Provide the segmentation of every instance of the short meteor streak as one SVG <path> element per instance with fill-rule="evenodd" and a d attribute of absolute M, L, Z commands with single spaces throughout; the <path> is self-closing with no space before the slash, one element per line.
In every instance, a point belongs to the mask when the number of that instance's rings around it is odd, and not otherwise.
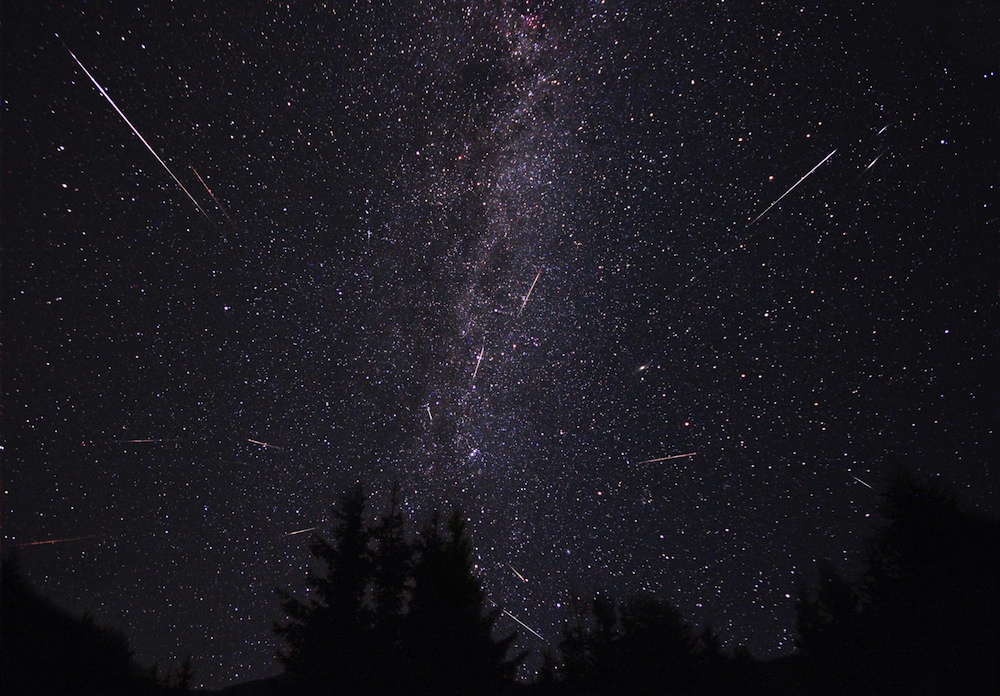
<path fill-rule="evenodd" d="M 230 224 L 235 224 L 228 214 L 226 210 L 218 200 L 207 184 L 194 167 L 189 165 L 189 167 L 201 183 L 212 199 Z"/>
<path fill-rule="evenodd" d="M 155 151 L 148 142 L 136 128 L 89 71 L 63 41 L 64 46 L 70 55 L 91 81 L 100 93 L 109 103 L 166 171 L 204 217 L 211 222 L 211 219 L 188 190 L 181 182 L 164 161 Z M 56 38 L 62 40 L 57 33 Z"/>
<path fill-rule="evenodd" d="M 537 273 L 527 293 L 523 299 L 522 303 L 517 313 L 517 317 L 520 317 L 522 312 L 529 300 L 535 286 L 543 270 L 540 268 Z"/>
<path fill-rule="evenodd" d="M 279 451 L 284 451 L 284 448 L 279 446 L 274 445 L 261 441 L 253 439 L 247 438 L 247 442 L 258 445 L 267 449 L 273 449 Z"/>
<path fill-rule="evenodd" d="M 429 420 L 432 424 L 433 418 L 431 410 L 429 404 L 425 406 L 426 410 Z"/>
<path fill-rule="evenodd" d="M 510 564 L 508 564 L 508 566 L 514 573 L 519 579 L 526 583 L 528 582 L 528 579 L 522 575 L 519 571 Z"/>
<path fill-rule="evenodd" d="M 478 373 L 479 368 L 484 355 L 485 345 L 483 344 L 477 358 L 476 365 L 474 371 L 472 375 L 472 381 L 474 382 Z"/>
<path fill-rule="evenodd" d="M 874 489 L 871 485 L 857 477 L 858 476 L 853 476 L 854 480 L 855 480 L 868 488 L 872 490 L 874 490 Z"/>
<path fill-rule="evenodd" d="M 148 438 L 143 438 L 139 439 L 134 439 L 116 440 L 112 442 L 120 444 L 150 444 L 170 442 L 176 442 L 176 439 Z"/>
<path fill-rule="evenodd" d="M 66 538 L 54 539 L 31 542 L 16 544 L 17 547 L 29 547 L 45 545 L 50 545 L 91 539 L 96 538 L 96 535 L 89 535 L 85 536 Z"/>
<path fill-rule="evenodd" d="M 307 528 L 298 530 L 284 534 L 283 537 L 289 537 L 306 533 L 314 530 L 318 528 L 316 527 Z"/>
<path fill-rule="evenodd" d="M 697 452 L 691 452 L 689 453 L 677 454 L 656 458 L 654 458 L 637 462 L 637 464 L 647 464 L 660 462 L 696 456 Z"/>
<path fill-rule="evenodd" d="M 768 213 L 773 208 L 779 204 L 783 199 L 832 157 L 838 151 L 835 149 L 811 169 L 760 214 L 750 222 L 748 226 L 751 226 Z"/>

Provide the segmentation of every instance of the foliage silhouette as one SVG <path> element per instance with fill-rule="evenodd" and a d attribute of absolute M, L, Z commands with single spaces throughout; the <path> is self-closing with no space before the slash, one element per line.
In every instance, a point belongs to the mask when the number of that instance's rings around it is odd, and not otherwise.
<path fill-rule="evenodd" d="M 807 677 L 819 694 L 998 693 L 998 573 L 1000 530 L 997 522 L 961 509 L 949 492 L 933 481 L 920 481 L 901 469 L 892 475 L 879 508 L 884 520 L 869 543 L 865 570 L 858 583 L 845 582 L 830 563 L 819 564 L 819 585 L 814 593 L 801 593 L 797 608 L 800 650 L 805 660 Z"/>
<path fill-rule="evenodd" d="M 324 565 L 324 572 L 307 577 L 315 595 L 306 603 L 280 590 L 281 603 L 289 622 L 274 627 L 288 645 L 278 656 L 285 668 L 288 688 L 294 693 L 388 693 L 483 694 L 498 693 L 513 681 L 515 670 L 525 655 L 507 658 L 517 634 L 496 640 L 492 634 L 498 611 L 485 612 L 485 598 L 473 568 L 471 547 L 461 515 L 456 511 L 449 519 L 443 535 L 437 514 L 426 524 L 416 542 L 407 541 L 395 487 L 386 514 L 372 527 L 365 519 L 365 497 L 359 487 L 341 501 L 332 543 L 314 536 L 311 551 Z"/>
<path fill-rule="evenodd" d="M 0 684 L 5 696 L 74 694 L 79 695 L 154 694 L 168 691 L 155 679 L 155 670 L 144 670 L 135 662 L 127 640 L 120 632 L 97 624 L 91 615 L 76 617 L 38 594 L 21 571 L 16 552 L 4 556 L 2 563 L 2 613 L 0 617 Z"/>

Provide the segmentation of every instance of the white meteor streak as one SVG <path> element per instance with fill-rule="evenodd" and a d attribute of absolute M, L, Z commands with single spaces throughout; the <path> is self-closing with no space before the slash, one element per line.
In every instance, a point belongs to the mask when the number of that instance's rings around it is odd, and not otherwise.
<path fill-rule="evenodd" d="M 528 582 L 528 579 L 525 577 L 516 569 L 510 564 L 508 564 L 508 566 L 515 574 L 519 579 L 526 583 Z"/>
<path fill-rule="evenodd" d="M 494 607 L 499 608 L 501 612 L 516 622 L 521 626 L 541 640 L 545 641 L 544 637 L 521 620 L 506 609 L 499 605 L 491 599 L 487 599 Z"/>
<path fill-rule="evenodd" d="M 874 489 L 871 485 L 857 477 L 858 476 L 853 476 L 854 479 L 858 482 L 870 489 L 874 490 Z"/>
<path fill-rule="evenodd" d="M 274 445 L 261 441 L 253 439 L 247 438 L 247 442 L 260 446 L 266 449 L 273 449 L 279 451 L 284 451 L 284 448 L 279 446 Z"/>
<path fill-rule="evenodd" d="M 678 454 L 645 460 L 636 463 L 638 464 L 647 464 L 654 463 L 695 456 L 698 452 L 689 452 L 691 453 Z"/>
<path fill-rule="evenodd" d="M 527 293 L 523 299 L 522 303 L 518 311 L 517 316 L 520 317 L 521 313 L 528 302 L 535 286 L 543 270 L 540 268 L 537 273 Z"/>
<path fill-rule="evenodd" d="M 318 527 L 309 527 L 311 528 L 306 528 L 287 533 L 282 536 L 284 537 L 288 537 L 301 534 L 315 530 Z"/>
<path fill-rule="evenodd" d="M 764 216 L 799 185 L 835 154 L 837 150 L 835 149 L 811 169 L 777 199 L 761 213 L 747 225 L 751 226 Z"/>
<path fill-rule="evenodd" d="M 472 381 L 474 382 L 478 373 L 479 368 L 484 355 L 485 345 L 483 344 L 477 358 L 476 365 L 474 371 L 472 375 Z"/>
<path fill-rule="evenodd" d="M 144 145 L 163 167 L 203 216 L 211 222 L 211 219 L 164 161 L 155 151 L 148 142 L 136 128 L 89 71 L 63 41 L 64 46 L 70 55 L 91 81 L 100 93 L 109 103 Z M 62 40 L 57 33 L 56 38 Z"/>

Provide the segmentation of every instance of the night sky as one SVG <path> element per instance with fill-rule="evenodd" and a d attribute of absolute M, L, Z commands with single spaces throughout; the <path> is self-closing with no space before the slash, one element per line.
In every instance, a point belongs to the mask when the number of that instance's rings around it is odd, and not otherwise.
<path fill-rule="evenodd" d="M 898 462 L 950 484 L 967 504 L 996 514 L 998 148 L 998 57 L 994 3 L 802 3 L 333 1 L 323 2 L 4 3 L 2 21 L 3 547 L 16 546 L 33 583 L 53 600 L 124 630 L 142 663 L 174 667 L 189 653 L 202 683 L 211 687 L 276 673 L 277 586 L 303 590 L 309 527 L 328 534 L 333 503 L 360 479 L 380 509 L 394 480 L 400 481 L 413 530 L 433 508 L 466 510 L 486 595 L 555 644 L 575 593 L 659 591 L 688 617 L 765 658 L 794 650 L 794 590 L 822 557 L 856 573 L 885 475 Z M 498 626 L 535 652 L 546 644 L 504 616 Z"/>

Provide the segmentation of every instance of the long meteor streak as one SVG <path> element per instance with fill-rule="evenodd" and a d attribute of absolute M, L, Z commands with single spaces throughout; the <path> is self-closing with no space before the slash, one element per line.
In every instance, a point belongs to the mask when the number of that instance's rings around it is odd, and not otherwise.
<path fill-rule="evenodd" d="M 541 640 L 545 641 L 544 637 L 506 609 L 495 602 L 491 599 L 489 599 L 490 603 L 495 607 L 500 609 L 502 613 L 516 622 L 521 626 Z"/>
<path fill-rule="evenodd" d="M 101 94 L 109 103 L 166 171 L 204 217 L 211 222 L 211 219 L 188 190 L 151 146 L 148 142 L 136 128 L 89 71 L 63 41 L 64 46 L 72 58 L 83 71 Z M 57 33 L 56 38 L 62 40 Z"/>
<path fill-rule="evenodd" d="M 677 454 L 644 460 L 636 463 L 639 464 L 648 464 L 690 457 L 695 456 L 698 452 L 691 452 L 689 453 Z"/>
<path fill-rule="evenodd" d="M 835 154 L 837 150 L 835 149 L 811 169 L 760 214 L 750 222 L 748 226 L 751 226 L 764 216 L 799 185 Z"/>
<path fill-rule="evenodd" d="M 15 545 L 18 547 L 28 547 L 46 545 L 50 545 L 84 540 L 96 538 L 96 535 L 89 535 L 85 536 L 44 540 L 17 544 Z"/>
<path fill-rule="evenodd" d="M 870 489 L 874 490 L 872 486 L 868 483 L 864 481 L 856 476 L 853 476 L 854 480 Z"/>

